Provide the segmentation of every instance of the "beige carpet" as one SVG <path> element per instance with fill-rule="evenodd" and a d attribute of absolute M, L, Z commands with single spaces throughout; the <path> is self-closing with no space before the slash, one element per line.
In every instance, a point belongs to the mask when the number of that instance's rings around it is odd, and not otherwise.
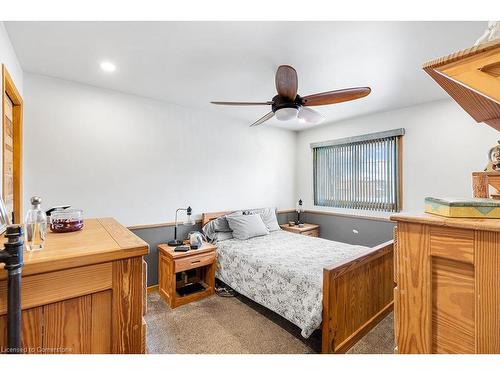
<path fill-rule="evenodd" d="M 235 298 L 224 298 L 215 295 L 171 310 L 157 292 L 148 293 L 148 312 L 146 316 L 147 328 L 147 353 L 211 353 L 215 354 L 236 353 L 242 354 L 253 353 L 318 353 L 321 349 L 321 336 L 318 330 L 308 339 L 302 338 L 297 327 L 278 315 L 242 296 Z M 382 321 L 349 351 L 349 353 L 392 353 L 394 347 L 392 313 Z"/>

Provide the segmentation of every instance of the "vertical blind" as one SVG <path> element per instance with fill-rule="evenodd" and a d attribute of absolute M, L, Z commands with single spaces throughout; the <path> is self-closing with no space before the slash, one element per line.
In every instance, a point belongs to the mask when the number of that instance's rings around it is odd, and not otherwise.
<path fill-rule="evenodd" d="M 396 212 L 400 210 L 399 142 L 399 138 L 404 134 L 404 129 L 396 129 L 391 131 L 376 133 L 316 144 L 312 144 L 314 168 L 314 205 L 344 208 Z"/>

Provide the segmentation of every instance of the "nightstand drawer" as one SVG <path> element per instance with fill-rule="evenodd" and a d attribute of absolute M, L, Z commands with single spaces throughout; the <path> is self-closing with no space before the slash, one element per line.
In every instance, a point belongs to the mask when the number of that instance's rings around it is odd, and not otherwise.
<path fill-rule="evenodd" d="M 314 230 L 305 231 L 300 234 L 313 237 L 319 237 L 319 230 L 317 229 L 312 229 Z"/>
<path fill-rule="evenodd" d="M 175 273 L 185 271 L 190 269 L 197 268 L 203 266 L 208 265 L 214 262 L 215 258 L 215 253 L 210 253 L 208 254 L 201 254 L 196 256 L 192 256 L 182 259 L 175 260 Z"/>

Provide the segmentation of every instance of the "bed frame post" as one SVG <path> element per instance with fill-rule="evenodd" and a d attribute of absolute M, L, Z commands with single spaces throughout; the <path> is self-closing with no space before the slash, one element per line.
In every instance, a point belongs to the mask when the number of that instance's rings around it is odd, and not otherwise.
<path fill-rule="evenodd" d="M 366 254 L 351 260 L 323 269 L 323 311 L 322 334 L 322 353 L 344 353 L 389 313 L 393 308 L 393 241 L 389 241 L 369 250 Z"/>

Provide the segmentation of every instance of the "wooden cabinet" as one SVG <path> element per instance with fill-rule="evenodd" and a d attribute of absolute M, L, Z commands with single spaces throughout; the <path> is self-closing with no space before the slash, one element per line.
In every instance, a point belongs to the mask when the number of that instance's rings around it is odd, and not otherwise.
<path fill-rule="evenodd" d="M 143 322 L 145 290 L 145 270 L 143 257 L 148 251 L 148 245 L 125 228 L 112 219 L 85 220 L 83 231 L 60 234 L 48 233 L 46 247 L 41 251 L 30 253 L 24 252 L 25 263 L 22 280 L 22 346 L 26 353 L 144 353 L 145 326 Z M 6 346 L 6 273 L 0 269 L 0 352 Z"/>
<path fill-rule="evenodd" d="M 300 234 L 313 237 L 319 237 L 319 225 L 315 224 L 311 224 L 306 223 L 301 227 L 297 226 L 299 225 L 291 226 L 288 224 L 279 225 L 283 230 L 288 231 L 294 233 Z"/>
<path fill-rule="evenodd" d="M 22 333 L 21 344 L 24 348 L 42 348 L 42 310 L 41 306 L 36 308 L 28 309 L 22 311 L 22 324 L 24 328 Z M 7 343 L 7 336 L 6 327 L 7 323 L 6 315 L 0 315 L 0 353 L 4 351 Z"/>
<path fill-rule="evenodd" d="M 112 314 L 111 305 L 112 296 L 111 291 L 103 291 L 82 296 L 23 310 L 22 315 L 22 346 L 26 354 L 53 354 L 104 353 L 112 353 L 111 346 L 111 318 Z M 2 315 L 0 319 L 0 331 L 2 335 L 0 339 L 0 348 L 6 348 L 6 316 Z"/>
<path fill-rule="evenodd" d="M 395 232 L 395 326 L 397 353 L 500 353 L 500 219 L 467 219 L 447 218 L 424 214 L 416 216 L 396 215 L 390 218 L 398 222 Z"/>
<path fill-rule="evenodd" d="M 42 342 L 42 349 L 48 353 L 58 354 L 58 350 L 62 353 L 111 353 L 111 333 L 109 329 L 111 325 L 111 295 L 110 291 L 103 291 L 50 304 L 43 306 L 42 310 L 43 318 L 43 329 L 45 333 Z"/>

